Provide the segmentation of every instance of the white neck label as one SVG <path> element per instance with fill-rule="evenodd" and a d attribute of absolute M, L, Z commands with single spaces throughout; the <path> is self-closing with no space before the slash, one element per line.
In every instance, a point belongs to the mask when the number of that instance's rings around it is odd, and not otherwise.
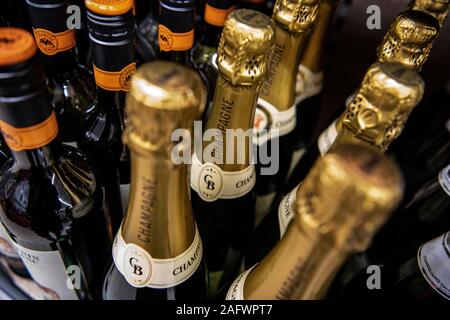
<path fill-rule="evenodd" d="M 256 181 L 256 172 L 253 163 L 243 170 L 232 172 L 223 171 L 219 166 L 209 163 L 202 164 L 194 153 L 192 157 L 192 162 L 190 176 L 190 185 L 205 202 L 212 202 L 218 199 L 232 199 L 241 197 L 251 191 L 255 185 Z"/>
<path fill-rule="evenodd" d="M 131 286 L 139 288 L 145 287 L 154 288 L 169 288 L 177 286 L 190 278 L 200 266 L 203 254 L 203 247 L 199 232 L 196 226 L 194 239 L 191 245 L 186 251 L 175 257 L 170 259 L 158 259 L 154 258 L 145 250 L 139 246 L 131 243 L 126 243 L 122 236 L 122 228 L 117 234 L 113 246 L 113 259 L 116 266 Z"/>
<path fill-rule="evenodd" d="M 336 121 L 338 120 L 334 120 L 332 124 L 326 129 L 323 131 L 319 137 L 318 142 L 318 148 L 322 156 L 326 154 L 333 144 L 337 136 L 338 132 L 336 126 Z"/>
<path fill-rule="evenodd" d="M 229 289 L 226 296 L 226 300 L 245 300 L 244 293 L 244 291 L 245 281 L 250 272 L 257 266 L 255 265 L 238 276 L 232 284 Z"/>
<path fill-rule="evenodd" d="M 254 142 L 259 145 L 262 145 L 271 139 L 288 134 L 294 130 L 296 126 L 296 106 L 295 104 L 288 109 L 280 112 L 276 107 L 263 99 L 259 98 L 257 104 L 255 114 L 253 130 Z"/>
<path fill-rule="evenodd" d="M 443 190 L 450 196 L 450 165 L 449 165 L 443 169 L 439 174 L 438 179 Z"/>
<path fill-rule="evenodd" d="M 299 185 L 286 195 L 280 203 L 278 210 L 278 215 L 280 234 L 280 240 L 286 231 L 289 224 L 295 215 L 295 204 L 297 191 L 299 187 Z"/>
<path fill-rule="evenodd" d="M 318 94 L 322 91 L 323 83 L 323 72 L 314 73 L 308 68 L 301 64 L 300 63 L 297 74 L 295 93 L 296 91 L 296 104 L 300 103 L 308 98 Z"/>
<path fill-rule="evenodd" d="M 426 280 L 434 290 L 447 299 L 450 300 L 450 232 L 447 233 L 422 245 L 418 252 L 418 264 L 423 275 Z"/>

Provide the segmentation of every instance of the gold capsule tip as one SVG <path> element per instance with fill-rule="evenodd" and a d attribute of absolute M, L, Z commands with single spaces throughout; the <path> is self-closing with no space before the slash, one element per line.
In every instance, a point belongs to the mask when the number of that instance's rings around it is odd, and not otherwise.
<path fill-rule="evenodd" d="M 228 17 L 225 23 L 218 50 L 218 68 L 222 75 L 234 84 L 245 85 L 252 85 L 259 82 L 264 78 L 267 68 L 267 60 L 274 41 L 274 29 L 272 20 L 266 15 L 256 11 L 247 9 L 239 9 L 233 11 Z"/>
<path fill-rule="evenodd" d="M 309 32 L 313 26 L 318 17 L 320 1 L 318 0 L 299 0 L 295 1 L 289 0 L 277 0 L 274 6 L 273 15 L 274 20 L 282 25 L 291 32 L 300 33 L 305 32 Z"/>

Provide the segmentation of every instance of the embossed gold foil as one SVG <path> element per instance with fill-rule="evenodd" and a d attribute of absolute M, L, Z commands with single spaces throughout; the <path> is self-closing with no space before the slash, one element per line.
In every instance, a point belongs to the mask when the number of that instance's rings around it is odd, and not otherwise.
<path fill-rule="evenodd" d="M 392 62 L 397 62 L 408 68 L 414 69 L 420 71 L 423 65 L 427 60 L 432 47 L 440 29 L 439 22 L 432 16 L 420 11 L 409 10 L 404 12 L 397 17 L 391 25 L 381 44 L 378 48 L 377 53 L 379 61 Z"/>
<path fill-rule="evenodd" d="M 358 141 L 367 143 L 384 152 L 392 141 L 400 134 L 410 113 L 423 97 L 424 87 L 424 82 L 418 73 L 413 70 L 404 68 L 403 66 L 393 63 L 375 63 L 369 69 L 366 74 L 360 87 L 351 101 L 347 106 L 345 113 L 340 117 L 341 129 L 333 145 L 333 148 L 340 143 L 348 141 Z"/>
<path fill-rule="evenodd" d="M 122 236 L 127 243 L 133 243 L 148 251 L 153 258 L 166 259 L 174 257 L 185 251 L 193 241 L 195 233 L 195 226 L 189 197 L 188 168 L 187 164 L 176 164 L 171 158 L 171 151 L 191 154 L 191 145 L 188 143 L 186 150 L 179 146 L 174 148 L 180 141 L 170 141 L 174 129 L 185 129 L 192 133 L 193 122 L 206 99 L 206 90 L 202 81 L 196 73 L 178 64 L 167 62 L 152 62 L 141 67 L 133 78 L 131 91 L 127 97 L 126 106 L 128 121 L 122 139 L 131 151 L 131 186 L 129 207 L 122 228 Z"/>
<path fill-rule="evenodd" d="M 211 110 L 205 129 L 217 129 L 222 133 L 215 140 L 214 155 L 215 159 L 221 159 L 216 164 L 224 171 L 240 171 L 249 166 L 251 159 L 250 154 L 251 150 L 247 149 L 244 163 L 238 163 L 237 159 L 232 163 L 226 163 L 227 145 L 225 130 L 230 129 L 241 129 L 245 131 L 253 127 L 253 122 L 257 99 L 260 87 L 267 71 L 267 62 L 274 39 L 274 28 L 272 20 L 267 16 L 254 10 L 240 9 L 234 11 L 229 15 L 224 27 L 218 50 L 218 65 L 219 73 Z M 237 149 L 250 146 L 251 142 L 246 141 L 244 145 L 234 142 L 234 155 L 238 154 Z M 211 142 L 203 142 L 204 150 Z M 252 139 L 251 135 L 246 139 Z"/>
<path fill-rule="evenodd" d="M 309 36 L 318 16 L 319 8 L 319 0 L 301 0 L 297 1 L 279 0 L 275 4 L 273 14 L 273 19 L 275 23 L 275 44 L 270 55 L 268 66 L 268 73 L 261 90 L 260 97 L 282 111 L 292 107 L 295 97 L 295 84 L 298 67 L 304 49 L 305 49 Z"/>
<path fill-rule="evenodd" d="M 387 219 L 402 197 L 403 185 L 401 174 L 394 163 L 377 151 L 367 146 L 355 144 L 344 144 L 318 160 L 298 190 L 295 207 L 296 215 L 283 238 L 271 252 L 250 273 L 245 281 L 244 292 L 245 299 L 319 299 L 323 298 L 333 277 L 349 254 L 364 251 L 369 245 L 374 234 Z"/>
<path fill-rule="evenodd" d="M 409 8 L 413 10 L 423 11 L 435 17 L 439 21 L 441 28 L 447 18 L 449 9 L 449 0 L 415 0 L 410 3 Z"/>

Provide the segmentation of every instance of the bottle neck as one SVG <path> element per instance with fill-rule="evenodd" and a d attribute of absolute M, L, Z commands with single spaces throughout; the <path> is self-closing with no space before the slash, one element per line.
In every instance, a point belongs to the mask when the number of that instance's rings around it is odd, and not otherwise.
<path fill-rule="evenodd" d="M 126 93 L 122 91 L 110 91 L 102 88 L 97 85 L 97 103 L 99 110 L 105 111 L 120 110 L 122 114 L 124 110 Z"/>
<path fill-rule="evenodd" d="M 278 299 L 286 300 L 291 299 L 318 299 L 323 298 L 334 275 L 345 260 L 345 255 L 334 248 L 331 240 L 321 236 L 317 233 L 308 232 L 299 226 L 295 219 L 289 226 L 287 231 L 283 238 L 264 260 L 253 269 L 248 275 L 244 285 L 244 296 L 246 300 L 261 299 L 269 300 Z"/>
<path fill-rule="evenodd" d="M 126 242 L 135 244 L 146 250 L 154 259 L 169 259 L 177 256 L 186 251 L 194 240 L 196 229 L 189 197 L 189 188 L 187 179 L 188 173 L 187 164 L 175 165 L 167 160 L 163 160 L 155 154 L 143 154 L 139 152 L 131 151 L 131 186 L 128 210 L 122 229 L 122 236 Z"/>
<path fill-rule="evenodd" d="M 322 72 L 324 61 L 324 52 L 327 44 L 328 36 L 331 30 L 333 18 L 339 1 L 322 1 L 319 7 L 319 16 L 314 28 L 300 63 L 311 71 L 311 72 L 316 73 Z"/>
<path fill-rule="evenodd" d="M 44 62 L 46 69 L 46 71 L 49 77 L 57 77 L 62 76 L 66 73 L 71 73 L 75 71 L 77 67 L 77 61 L 76 52 L 74 48 L 65 52 L 61 52 L 57 54 L 52 56 L 48 56 L 44 54 Z"/>
<path fill-rule="evenodd" d="M 223 28 L 223 26 L 214 26 L 210 24 L 205 21 L 203 25 L 202 32 L 201 37 L 200 35 L 199 43 L 202 45 L 212 47 L 216 49 L 218 47 Z"/>
<path fill-rule="evenodd" d="M 278 23 L 275 23 L 275 37 L 276 41 L 268 62 L 268 71 L 266 79 L 261 87 L 260 97 L 273 105 L 279 110 L 286 110 L 293 106 L 295 98 L 295 87 L 298 68 L 300 62 L 301 54 L 306 43 L 307 38 L 306 33 L 291 33 Z"/>
<path fill-rule="evenodd" d="M 58 137 L 57 137 L 46 145 L 35 149 L 30 150 L 18 151 L 12 151 L 12 155 L 14 160 L 14 167 L 18 169 L 26 170 L 37 169 L 42 169 L 47 168 L 53 165 L 61 156 L 63 152 L 61 143 Z"/>
<path fill-rule="evenodd" d="M 189 50 L 181 51 L 161 51 L 160 58 L 163 60 L 175 62 L 185 66 L 191 67 L 191 48 L 187 49 Z"/>
<path fill-rule="evenodd" d="M 217 138 L 214 138 L 214 142 L 203 141 L 203 156 L 212 155 L 213 161 L 206 161 L 203 158 L 203 162 L 212 162 L 216 164 L 224 171 L 239 171 L 248 167 L 251 162 L 252 138 L 252 131 L 256 104 L 260 83 L 256 83 L 251 86 L 232 85 L 220 72 L 218 77 L 212 106 L 205 130 L 213 129 Z M 245 139 L 237 139 L 233 136 L 229 136 L 230 133 L 237 134 L 241 132 L 245 135 Z M 228 129 L 234 130 L 227 134 Z"/>

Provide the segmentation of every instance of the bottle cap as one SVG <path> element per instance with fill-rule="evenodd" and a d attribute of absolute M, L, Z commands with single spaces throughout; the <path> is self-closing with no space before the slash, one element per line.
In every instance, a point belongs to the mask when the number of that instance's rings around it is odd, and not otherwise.
<path fill-rule="evenodd" d="M 292 32 L 297 33 L 309 32 L 317 19 L 319 11 L 319 0 L 300 0 L 296 1 L 288 0 L 277 0 L 274 7 L 273 16 L 274 21 L 278 22 Z"/>
<path fill-rule="evenodd" d="M 133 11 L 134 0 L 85 0 L 85 4 L 88 10 L 99 15 L 112 16 L 122 15 Z"/>
<path fill-rule="evenodd" d="M 170 156 L 173 147 L 178 141 L 171 142 L 171 135 L 175 129 L 185 129 L 192 130 L 193 122 L 206 103 L 206 89 L 200 77 L 193 71 L 181 65 L 175 63 L 162 61 L 156 61 L 141 66 L 132 79 L 131 90 L 126 101 L 127 125 L 124 135 L 124 141 L 131 149 L 150 152 L 161 151 L 165 157 Z"/>
<path fill-rule="evenodd" d="M 425 12 L 431 15 L 439 21 L 441 28 L 444 23 L 448 15 L 449 7 L 449 0 L 415 0 L 410 3 L 410 10 L 416 10 Z"/>
<path fill-rule="evenodd" d="M 378 48 L 378 57 L 379 61 L 396 62 L 401 64 L 407 68 L 411 68 L 420 71 L 423 65 L 427 60 L 432 47 L 433 43 L 437 36 L 440 29 L 438 21 L 430 15 L 420 11 L 409 10 L 399 15 L 391 25 L 381 44 Z"/>
<path fill-rule="evenodd" d="M 342 125 L 349 129 L 353 135 L 368 142 L 383 151 L 387 148 L 390 143 L 400 134 L 410 113 L 423 97 L 424 89 L 424 83 L 420 75 L 413 70 L 405 68 L 399 64 L 393 63 L 375 63 L 369 69 L 366 74 L 360 87 L 353 98 L 348 105 L 342 121 Z"/>
<path fill-rule="evenodd" d="M 28 32 L 22 29 L 9 27 L 0 28 L 0 67 L 18 64 L 19 63 L 24 62 L 31 58 L 35 55 L 37 50 L 35 41 L 32 35 Z"/>
<path fill-rule="evenodd" d="M 300 186 L 297 195 L 295 206 L 296 213 L 295 218 L 298 227 L 306 232 L 313 230 L 326 239 L 326 243 L 344 252 L 360 252 L 365 250 L 369 245 L 374 234 L 388 218 L 401 199 L 403 192 L 403 180 L 399 169 L 393 162 L 376 150 L 361 144 L 343 144 L 317 161 L 306 178 Z"/>
<path fill-rule="evenodd" d="M 274 42 L 274 28 L 272 20 L 266 15 L 256 11 L 247 9 L 239 9 L 231 12 L 224 26 L 218 49 L 217 56 L 218 68 L 222 75 L 235 85 L 252 85 L 263 80 L 267 71 L 267 63 L 270 51 Z"/>

